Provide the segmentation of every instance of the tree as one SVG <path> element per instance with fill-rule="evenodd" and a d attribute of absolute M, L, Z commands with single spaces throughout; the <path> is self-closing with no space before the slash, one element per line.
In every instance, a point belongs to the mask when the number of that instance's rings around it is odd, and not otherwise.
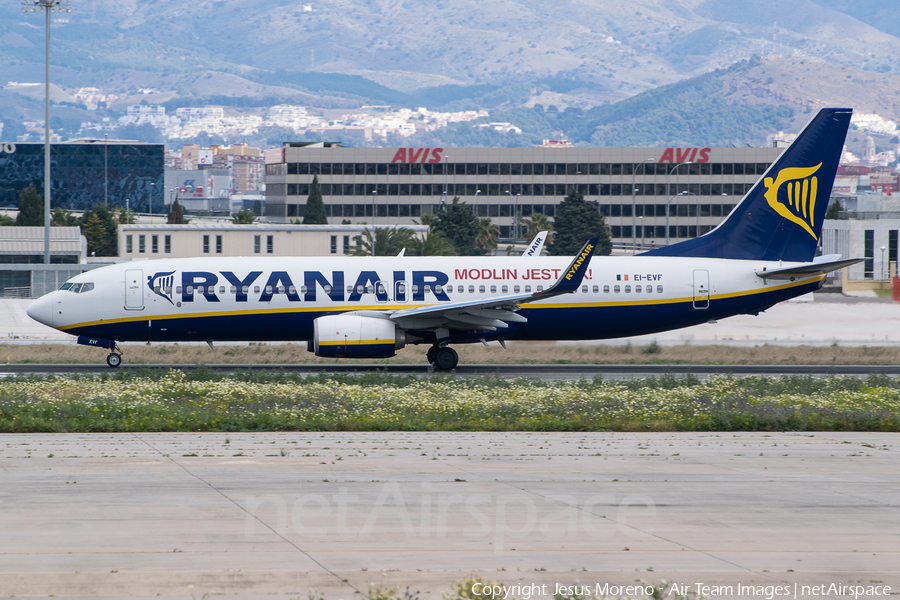
<path fill-rule="evenodd" d="M 32 185 L 20 192 L 19 199 L 19 212 L 15 224 L 18 226 L 44 226 L 44 214 L 43 199 Z"/>
<path fill-rule="evenodd" d="M 456 248 L 441 233 L 429 231 L 423 238 L 414 238 L 408 250 L 407 254 L 411 256 L 455 256 L 459 254 Z"/>
<path fill-rule="evenodd" d="M 844 209 L 839 199 L 835 199 L 828 207 L 824 218 L 830 220 L 835 220 L 839 218 L 839 212 L 843 211 Z"/>
<path fill-rule="evenodd" d="M 6 215 L 0 215 L 0 227 L 15 226 L 15 219 Z"/>
<path fill-rule="evenodd" d="M 129 210 L 122 208 L 118 208 L 115 213 L 115 220 L 120 224 L 135 224 L 136 220 L 133 212 Z"/>
<path fill-rule="evenodd" d="M 317 175 L 315 175 L 310 188 L 310 192 L 307 200 L 306 209 L 303 220 L 303 224 L 327 224 L 327 218 L 318 180 Z"/>
<path fill-rule="evenodd" d="M 460 202 L 458 197 L 454 197 L 451 204 L 444 205 L 443 209 L 437 214 L 434 222 L 430 225 L 432 231 L 444 235 L 463 256 L 482 255 L 487 252 L 476 246 L 476 241 L 479 231 L 479 221 L 466 203 Z"/>
<path fill-rule="evenodd" d="M 113 214 L 106 205 L 98 204 L 84 212 L 80 222 L 82 234 L 88 241 L 88 252 L 97 256 L 116 256 L 118 251 L 117 242 L 117 222 Z"/>
<path fill-rule="evenodd" d="M 78 226 L 78 218 L 73 215 L 68 211 L 60 207 L 56 207 L 51 214 L 51 226 Z"/>
<path fill-rule="evenodd" d="M 246 210 L 242 210 L 232 216 L 232 222 L 235 224 L 250 224 L 254 223 L 257 217 L 252 211 Z"/>
<path fill-rule="evenodd" d="M 186 222 L 184 216 L 183 210 L 177 199 L 176 199 L 173 204 L 169 213 L 167 221 L 168 224 L 185 224 Z"/>
<path fill-rule="evenodd" d="M 572 189 L 563 201 L 558 205 L 553 225 L 556 232 L 552 245 L 547 249 L 551 255 L 572 256 L 579 251 L 587 240 L 595 236 L 599 238 L 595 254 L 600 255 L 610 255 L 612 248 L 608 227 L 599 209 L 599 203 L 595 201 L 586 201 L 582 194 Z"/>
<path fill-rule="evenodd" d="M 553 230 L 553 223 L 547 215 L 540 213 L 533 212 L 532 215 L 526 218 L 520 219 L 520 223 L 527 225 L 527 232 L 526 236 L 529 240 L 533 241 L 536 235 L 541 231 L 547 231 L 549 232 Z"/>
<path fill-rule="evenodd" d="M 413 230 L 401 227 L 390 228 L 386 227 L 376 227 L 374 243 L 371 229 L 366 229 L 362 235 L 353 236 L 354 245 L 347 253 L 355 256 L 373 255 L 378 256 L 396 256 L 405 248 L 410 248 L 416 239 Z M 374 247 L 375 252 L 371 251 Z"/>
<path fill-rule="evenodd" d="M 475 241 L 475 245 L 486 253 L 497 248 L 499 237 L 499 229 L 498 225 L 494 224 L 489 217 L 483 217 L 478 219 L 478 233 Z"/>

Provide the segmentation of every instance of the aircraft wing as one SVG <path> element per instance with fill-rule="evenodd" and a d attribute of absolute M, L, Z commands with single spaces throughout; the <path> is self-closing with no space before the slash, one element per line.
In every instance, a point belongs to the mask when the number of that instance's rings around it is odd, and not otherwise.
<path fill-rule="evenodd" d="M 492 329 L 508 327 L 507 322 L 528 322 L 525 318 L 515 313 L 519 308 L 519 304 L 537 301 L 572 292 L 579 289 L 599 238 L 591 238 L 585 245 L 556 282 L 546 290 L 533 293 L 514 294 L 505 296 L 418 307 L 396 311 L 390 314 L 389 318 L 405 328 L 431 328 L 451 326 L 455 323 Z"/>
<path fill-rule="evenodd" d="M 764 279 L 788 279 L 817 274 L 821 274 L 839 269 L 862 262 L 866 259 L 862 258 L 853 258 L 855 259 L 835 260 L 822 261 L 795 266 L 772 270 L 755 271 L 757 276 Z"/>
<path fill-rule="evenodd" d="M 539 231 L 535 237 L 529 245 L 527 249 L 523 252 L 522 257 L 529 257 L 540 256 L 540 255 L 549 231 Z"/>

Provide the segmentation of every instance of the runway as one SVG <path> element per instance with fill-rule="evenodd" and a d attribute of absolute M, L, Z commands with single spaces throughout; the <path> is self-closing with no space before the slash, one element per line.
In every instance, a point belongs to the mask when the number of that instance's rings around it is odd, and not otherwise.
<path fill-rule="evenodd" d="M 900 589 L 900 541 L 895 524 L 900 516 L 900 448 L 896 434 L 865 433 L 552 433 L 273 433 L 5 435 L 0 440 L 0 515 L 0 592 L 19 598 L 200 598 L 207 594 L 235 598 L 306 598 L 310 587 L 322 591 L 327 600 L 355 597 L 372 583 L 409 588 L 423 599 L 439 599 L 451 582 L 470 574 L 507 584 L 547 586 L 547 598 L 556 584 L 629 585 L 666 579 L 681 584 L 780 586 L 862 583 Z M 727 598 L 760 596 L 732 593 Z"/>

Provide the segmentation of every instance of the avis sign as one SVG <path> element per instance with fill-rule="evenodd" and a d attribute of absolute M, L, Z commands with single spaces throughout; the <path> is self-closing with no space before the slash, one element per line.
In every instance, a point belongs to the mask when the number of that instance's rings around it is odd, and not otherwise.
<path fill-rule="evenodd" d="M 681 163 L 685 162 L 700 163 L 705 163 L 709 161 L 709 153 L 712 148 L 667 148 L 658 163 Z"/>
<path fill-rule="evenodd" d="M 444 148 L 399 148 L 392 159 L 391 163 L 439 163 L 441 159 L 441 154 Z"/>

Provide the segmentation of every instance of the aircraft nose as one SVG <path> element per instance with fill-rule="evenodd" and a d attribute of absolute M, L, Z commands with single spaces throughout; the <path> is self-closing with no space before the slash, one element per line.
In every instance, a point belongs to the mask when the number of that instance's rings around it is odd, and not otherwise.
<path fill-rule="evenodd" d="M 46 294 L 33 302 L 27 307 L 26 312 L 28 316 L 36 321 L 45 325 L 52 326 L 53 316 L 53 304 L 51 298 L 52 294 Z"/>

